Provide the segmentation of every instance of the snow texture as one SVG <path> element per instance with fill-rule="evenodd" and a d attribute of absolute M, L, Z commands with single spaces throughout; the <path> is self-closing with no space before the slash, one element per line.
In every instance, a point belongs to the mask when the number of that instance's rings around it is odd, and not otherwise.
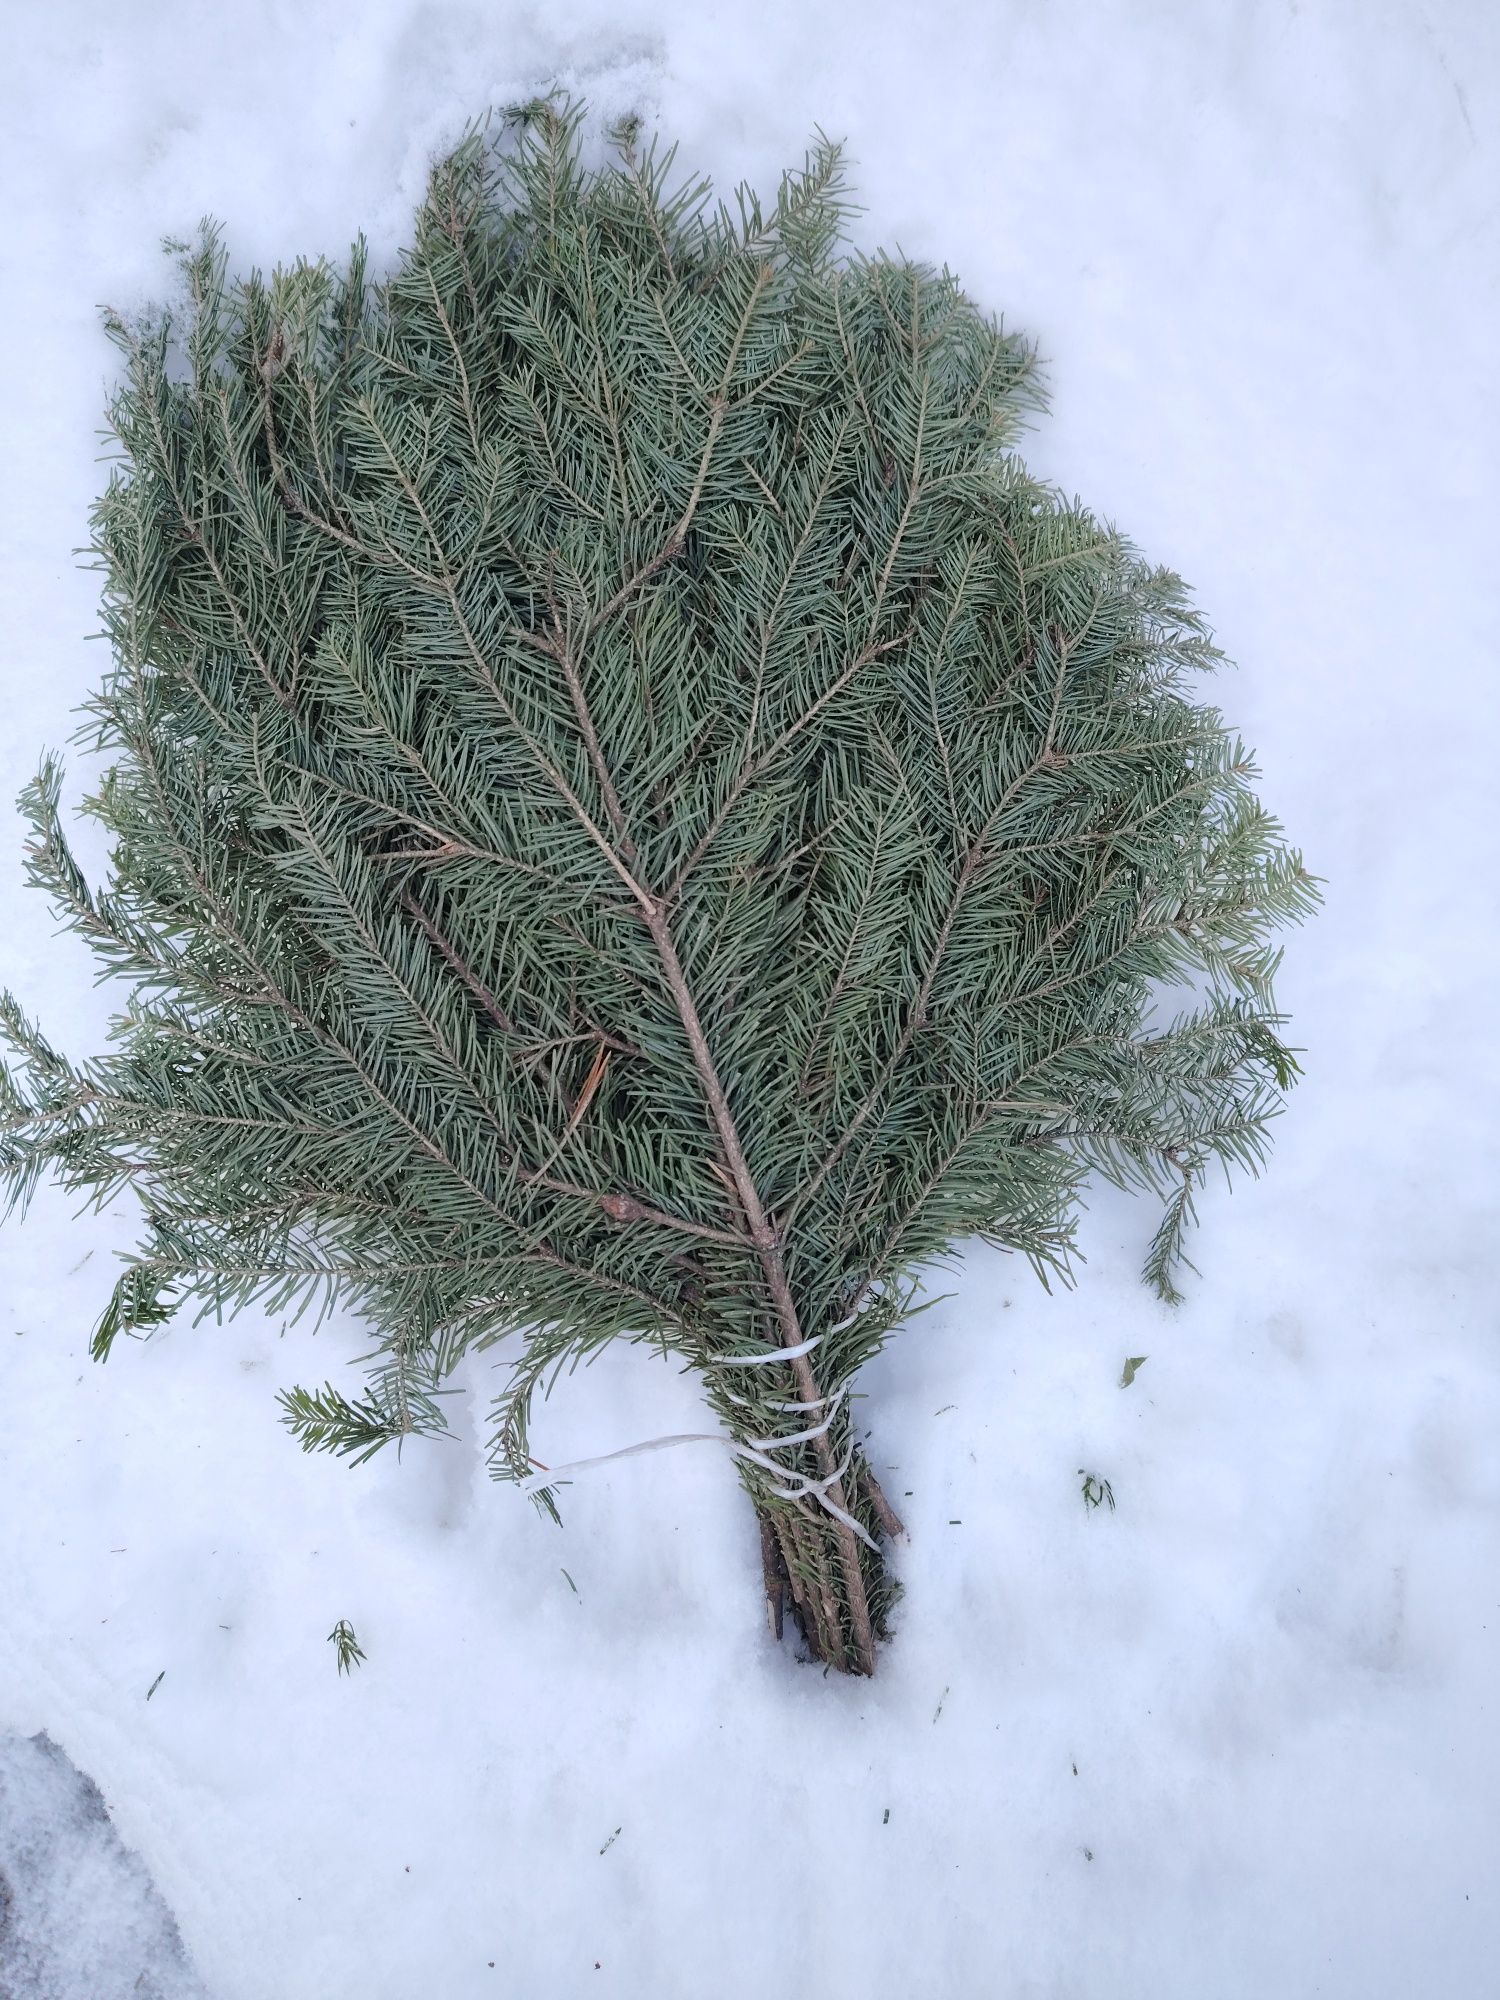
<path fill-rule="evenodd" d="M 97 1787 L 71 1765 L 61 1750 L 43 1732 L 30 1739 L 0 1735 L 0 1993 L 8 2000 L 70 2000 L 85 1993 L 92 2000 L 204 2000 L 203 1991 L 188 1968 L 175 1924 L 139 1860 L 122 1847 Z"/>
<path fill-rule="evenodd" d="M 1500 1062 L 1494 1030 L 1500 866 L 1495 343 L 1500 16 L 1481 0 L 1142 0 L 722 5 L 714 0 L 568 0 L 549 6 L 250 0 L 229 9 L 57 0 L 8 13 L 0 85 L 6 366 L 0 372 L 0 626 L 9 660 L 0 796 L 13 797 L 96 676 L 94 583 L 73 561 L 101 472 L 91 448 L 112 366 L 95 305 L 135 306 L 163 288 L 157 241 L 215 213 L 241 268 L 369 233 L 377 261 L 397 247 L 430 158 L 477 111 L 562 77 L 608 114 L 639 107 L 721 180 L 769 181 L 817 125 L 849 137 L 867 215 L 862 240 L 952 265 L 976 297 L 1040 340 L 1055 400 L 1027 455 L 1193 582 L 1238 670 L 1218 690 L 1327 892 L 1326 912 L 1292 941 L 1281 990 L 1307 1063 L 1265 1180 L 1204 1201 L 1200 1280 L 1171 1315 L 1136 1283 L 1153 1213 L 1114 1195 L 1093 1201 L 1078 1289 L 1048 1298 L 1012 1259 L 979 1253 L 863 1381 L 875 1465 L 912 1528 L 901 1629 L 873 1683 L 824 1680 L 766 1634 L 752 1522 L 726 1455 L 704 1446 L 618 1461 L 570 1488 L 561 1532 L 483 1475 L 484 1366 L 455 1437 L 358 1470 L 299 1455 L 274 1419 L 277 1387 L 340 1372 L 359 1329 L 179 1328 L 92 1366 L 86 1341 L 131 1218 L 76 1218 L 53 1192 L 0 1241 L 0 1729 L 47 1734 L 104 1790 L 118 1834 L 154 1877 L 213 2000 L 758 1995 L 778 1987 L 883 2000 L 1004 1993 L 1008 2000 L 1389 2000 L 1492 1992 L 1500 1953 L 1500 1382 L 1495 1339 Z M 133 1865 L 88 1847 L 60 1791 L 49 1953 L 56 2000 L 100 2000 L 152 1950 L 159 1989 L 184 1976 Z M 567 1460 L 703 1423 L 692 1381 L 624 1349 L 562 1383 L 534 1430 L 540 1456 Z M 97 1047 L 112 997 L 21 881 L 19 824 L 0 824 L 3 975 L 66 1048 Z M 0 1859 L 9 1876 L 40 1814 L 35 1749 L 10 1744 Z M 62 1973 L 85 1904 L 92 1948 L 116 1939 L 111 1971 Z M 341 1678 L 325 1635 L 345 1616 L 369 1657 Z M 1082 1504 L 1081 1469 L 1111 1482 L 1115 1511 Z"/>

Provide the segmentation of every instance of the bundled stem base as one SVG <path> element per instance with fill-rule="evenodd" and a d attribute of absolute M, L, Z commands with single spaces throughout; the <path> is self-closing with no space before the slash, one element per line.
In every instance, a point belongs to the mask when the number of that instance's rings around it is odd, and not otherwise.
<path fill-rule="evenodd" d="M 890 1637 L 889 1618 L 901 1590 L 880 1549 L 861 1542 L 813 1499 L 777 1500 L 755 1492 L 768 1620 L 774 1636 L 780 1640 L 789 1611 L 811 1659 L 843 1672 L 869 1674 L 875 1665 L 868 1645 Z M 858 1452 L 843 1484 L 850 1512 L 875 1542 L 902 1534 L 902 1526 Z"/>

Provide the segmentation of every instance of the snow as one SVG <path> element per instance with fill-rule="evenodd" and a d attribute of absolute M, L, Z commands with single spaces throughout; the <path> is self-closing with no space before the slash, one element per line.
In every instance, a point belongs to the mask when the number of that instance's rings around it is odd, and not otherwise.
<path fill-rule="evenodd" d="M 203 1991 L 187 1967 L 175 1925 L 138 1859 L 126 1853 L 112 1829 L 97 1788 L 75 1770 L 45 1733 L 31 1738 L 0 1736 L 0 1817 L 9 1872 L 0 1900 L 0 1976 L 10 2000 L 65 2000 L 85 1992 L 91 2000 L 204 2000 Z"/>
<path fill-rule="evenodd" d="M 726 1454 L 704 1446 L 623 1459 L 578 1480 L 560 1532 L 483 1474 L 484 1369 L 455 1439 L 355 1470 L 300 1455 L 274 1419 L 277 1387 L 338 1372 L 358 1332 L 285 1333 L 262 1319 L 173 1331 L 94 1367 L 86 1343 L 130 1216 L 78 1219 L 52 1191 L 0 1239 L 0 1874 L 19 1885 L 50 1813 L 59 1863 L 25 1907 L 56 1912 L 43 1986 L 0 1959 L 21 2000 L 105 2000 L 122 1966 L 186 1992 L 145 1866 L 213 1998 L 760 1995 L 773 1983 L 833 1994 L 1121 2000 L 1485 1993 L 1500 1959 L 1500 1471 L 1493 1214 L 1500 1175 L 1495 809 L 1497 131 L 1500 18 L 1479 2 L 1106 0 L 1083 16 L 1036 1 L 724 6 L 713 0 L 573 0 L 544 9 L 385 0 L 131 9 L 63 0 L 12 16 L 0 86 L 7 366 L 0 373 L 0 622 L 10 663 L 0 794 L 11 799 L 98 674 L 93 578 L 73 565 L 100 472 L 91 452 L 112 360 L 94 312 L 160 292 L 159 239 L 216 213 L 240 265 L 342 247 L 358 227 L 392 253 L 432 155 L 475 112 L 562 76 L 609 113 L 639 106 L 717 177 L 768 180 L 818 124 L 851 140 L 870 243 L 942 261 L 1043 346 L 1055 401 L 1027 456 L 1191 579 L 1238 668 L 1217 694 L 1260 753 L 1267 793 L 1328 883 L 1326 911 L 1292 941 L 1281 990 L 1307 1063 L 1266 1179 L 1205 1201 L 1200 1280 L 1173 1316 L 1135 1281 L 1154 1215 L 1110 1194 L 1092 1203 L 1078 1290 L 1048 1298 L 1012 1260 L 982 1251 L 862 1381 L 876 1464 L 911 1527 L 900 1632 L 870 1684 L 800 1670 L 764 1630 L 753 1527 Z M 691 1380 L 625 1350 L 564 1381 L 534 1429 L 544 1459 L 577 1458 L 704 1423 Z M 4 977 L 65 1048 L 96 1046 L 111 998 L 22 881 L 17 820 L 0 825 Z M 48 1806 L 32 1738 L 42 1730 L 101 1788 L 128 1862 L 60 1780 Z M 368 1660 L 340 1678 L 326 1634 L 345 1616 Z M 1116 1509 L 1084 1507 L 1081 1471 L 1109 1479 Z"/>

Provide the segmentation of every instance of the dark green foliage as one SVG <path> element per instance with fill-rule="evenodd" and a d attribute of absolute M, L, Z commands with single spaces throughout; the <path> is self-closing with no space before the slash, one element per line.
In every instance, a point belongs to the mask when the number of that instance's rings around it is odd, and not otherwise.
<path fill-rule="evenodd" d="M 1218 659 L 1178 581 L 1028 475 L 1008 449 L 1035 394 L 1031 356 L 931 269 L 835 257 L 844 213 L 837 150 L 822 144 L 766 212 L 744 194 L 732 214 L 620 130 L 617 165 L 584 171 L 575 113 L 531 106 L 501 147 L 477 134 L 435 173 L 411 248 L 385 283 L 308 264 L 231 286 L 212 235 L 184 262 L 192 304 L 179 321 L 118 328 L 127 374 L 112 413 L 123 461 L 96 513 L 114 668 L 92 711 L 114 766 L 92 805 L 115 841 L 111 888 L 94 894 L 69 855 L 50 763 L 30 791 L 32 876 L 132 990 L 107 1057 L 69 1065 L 9 1005 L 4 1171 L 23 1198 L 45 1169 L 101 1201 L 129 1183 L 145 1201 L 148 1229 L 99 1326 L 96 1353 L 191 1297 L 201 1310 L 357 1306 L 380 1340 L 366 1395 L 291 1393 L 285 1411 L 307 1446 L 356 1454 L 441 1424 L 438 1390 L 464 1352 L 522 1334 L 492 1434 L 496 1473 L 525 1477 L 527 1401 L 548 1372 L 620 1335 L 649 1339 L 700 1371 L 718 1417 L 741 1443 L 820 1431 L 740 1462 L 816 1651 L 868 1669 L 888 1587 L 872 1550 L 890 1515 L 855 1451 L 843 1386 L 908 1311 L 916 1272 L 975 1235 L 1065 1272 L 1080 1184 L 1091 1169 L 1170 1197 L 1147 1269 L 1166 1297 L 1206 1167 L 1255 1167 L 1293 1065 L 1271 995 L 1271 928 L 1309 908 L 1313 885 L 1252 793 L 1250 759 L 1193 684 Z M 818 1335 L 817 1349 L 775 1366 L 721 1366 Z M 1159 994 L 1189 988 L 1188 1011 L 1156 1021 Z"/>
<path fill-rule="evenodd" d="M 1110 1481 L 1079 1467 L 1079 1475 L 1082 1481 L 1081 1492 L 1086 1508 L 1095 1511 L 1107 1503 L 1109 1510 L 1113 1513 L 1116 1505 Z"/>
<path fill-rule="evenodd" d="M 345 1619 L 340 1619 L 328 1636 L 329 1642 L 335 1646 L 338 1673 L 342 1675 L 351 1673 L 354 1667 L 364 1661 L 366 1657 L 349 1622 Z"/>

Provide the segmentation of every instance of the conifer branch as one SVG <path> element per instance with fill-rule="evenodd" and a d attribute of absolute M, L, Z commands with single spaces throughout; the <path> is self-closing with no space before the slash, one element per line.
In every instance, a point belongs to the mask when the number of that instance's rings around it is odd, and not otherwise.
<path fill-rule="evenodd" d="M 530 1401 L 610 1339 L 646 1339 L 694 1370 L 756 1513 L 772 1629 L 788 1611 L 815 1659 L 871 1672 L 896 1592 L 879 1544 L 903 1530 L 863 1455 L 851 1412 L 858 1370 L 915 1310 L 920 1272 L 974 1235 L 1066 1275 L 1079 1188 L 1090 1171 L 1166 1199 L 1145 1273 L 1172 1300 L 1206 1172 L 1257 1173 L 1297 1063 L 1274 1003 L 1275 930 L 1308 912 L 1318 888 L 1254 794 L 1251 759 L 1193 687 L 1219 657 L 1180 583 L 1007 455 L 1020 411 L 1038 404 L 1031 351 L 976 310 L 949 276 L 894 259 L 837 260 L 847 212 L 838 151 L 822 140 L 770 200 L 720 204 L 621 128 L 615 164 L 584 169 L 579 111 L 560 99 L 525 106 L 502 136 L 474 131 L 436 171 L 408 253 L 372 284 L 365 250 L 234 284 L 213 232 L 187 260 L 189 312 L 131 334 L 112 414 L 121 460 L 94 514 L 113 665 L 89 712 L 110 767 L 91 805 L 114 859 L 96 891 L 69 850 L 52 761 L 28 791 L 28 873 L 129 994 L 106 1055 L 75 1066 L 0 996 L 0 1197 L 22 1206 L 46 1174 L 96 1206 L 131 1186 L 145 1219 L 92 1338 L 97 1356 L 182 1312 L 359 1310 L 374 1334 L 362 1392 L 289 1390 L 285 1416 L 305 1446 L 357 1458 L 441 1431 L 447 1381 L 465 1354 L 510 1342 L 488 1455 L 498 1477 L 530 1481 Z M 1205 994 L 1165 1030 L 1149 1010 L 1176 983 Z"/>
<path fill-rule="evenodd" d="M 670 904 L 680 897 L 682 890 L 748 789 L 859 673 L 873 661 L 905 644 L 910 636 L 909 628 L 882 642 L 869 644 L 857 654 L 814 702 L 765 749 L 746 761 L 733 781 L 723 804 L 719 807 L 662 894 L 662 900 Z"/>
<path fill-rule="evenodd" d="M 214 554 L 202 523 L 194 519 L 172 470 L 172 455 L 163 428 L 155 397 L 148 393 L 141 400 L 153 433 L 156 447 L 156 469 L 172 500 L 182 534 L 202 556 L 210 571 L 242 645 L 279 705 L 290 708 L 290 697 L 254 639 L 242 609 L 229 585 L 224 571 Z"/>

